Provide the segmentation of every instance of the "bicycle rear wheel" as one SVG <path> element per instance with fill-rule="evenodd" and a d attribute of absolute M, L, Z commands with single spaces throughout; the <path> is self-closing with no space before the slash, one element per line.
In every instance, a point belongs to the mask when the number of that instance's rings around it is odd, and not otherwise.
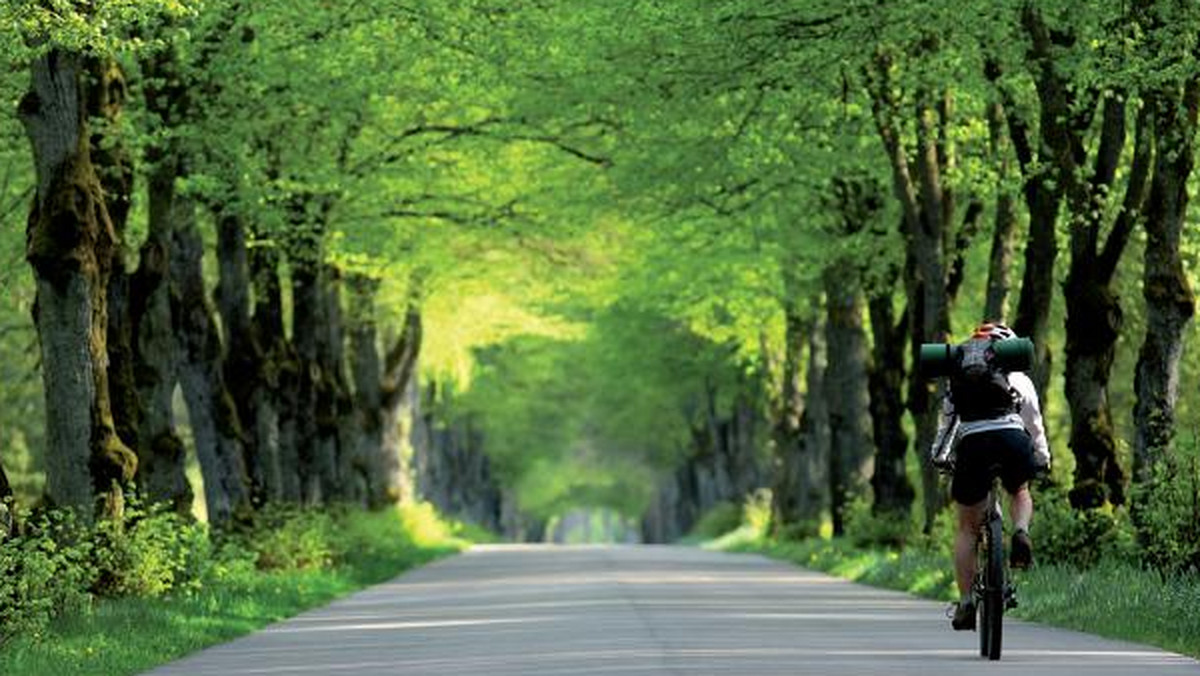
<path fill-rule="evenodd" d="M 983 630 L 981 634 L 981 655 L 993 660 L 1000 660 L 1003 633 L 1004 593 L 1006 585 L 1003 561 L 1003 539 L 1002 520 L 997 516 L 990 517 L 986 525 L 985 544 L 986 562 L 985 560 L 983 595 L 980 612 Z"/>

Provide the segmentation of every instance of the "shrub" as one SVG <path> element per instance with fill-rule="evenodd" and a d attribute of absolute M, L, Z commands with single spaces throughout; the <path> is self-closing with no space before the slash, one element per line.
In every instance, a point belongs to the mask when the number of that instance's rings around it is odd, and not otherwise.
<path fill-rule="evenodd" d="M 1039 493 L 1035 501 L 1035 513 L 1032 528 L 1038 550 L 1038 559 L 1049 563 L 1059 563 L 1081 568 L 1090 568 L 1104 559 L 1130 560 L 1136 558 L 1137 550 L 1133 531 L 1126 512 L 1110 505 L 1096 509 L 1078 510 L 1071 507 L 1065 493 L 1060 489 L 1052 487 Z"/>
<path fill-rule="evenodd" d="M 335 531 L 333 517 L 327 512 L 287 505 L 270 504 L 264 507 L 253 516 L 250 522 L 234 532 L 224 544 L 227 551 L 236 555 L 239 550 L 250 553 L 259 570 L 312 569 L 328 567 L 334 559 L 333 539 Z"/>
<path fill-rule="evenodd" d="M 85 612 L 93 601 L 89 590 L 96 578 L 96 567 L 91 563 L 92 545 L 86 536 L 87 532 L 74 519 L 70 511 L 54 511 L 32 518 L 21 514 L 21 521 L 26 524 L 26 532 L 0 543 L 0 642 L 18 634 L 36 637 L 44 631 L 50 620 L 61 615 Z"/>
<path fill-rule="evenodd" d="M 1136 486 L 1133 494 L 1134 508 L 1133 514 L 1143 561 L 1154 568 L 1168 573 L 1187 572 L 1200 572 L 1200 464 L 1195 457 L 1185 461 L 1176 460 L 1161 463 L 1154 471 L 1151 479 L 1144 485 Z"/>
<path fill-rule="evenodd" d="M 170 512 L 166 503 L 144 509 L 134 498 L 127 504 L 124 522 L 104 521 L 97 524 L 93 533 L 92 561 L 97 570 L 94 592 L 107 596 L 131 595 L 153 597 L 180 587 L 195 587 L 213 561 L 213 554 L 205 525 Z"/>
<path fill-rule="evenodd" d="M 690 531 L 689 536 L 705 539 L 712 539 L 734 530 L 742 524 L 743 510 L 739 505 L 726 501 L 717 503 L 702 515 Z"/>

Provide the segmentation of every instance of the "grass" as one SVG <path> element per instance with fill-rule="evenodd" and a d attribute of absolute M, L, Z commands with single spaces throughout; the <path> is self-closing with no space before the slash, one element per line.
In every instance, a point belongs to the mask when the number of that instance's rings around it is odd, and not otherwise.
<path fill-rule="evenodd" d="M 1021 605 L 1011 613 L 1022 619 L 1160 647 L 1200 659 L 1200 575 L 1166 576 L 1118 561 L 1106 560 L 1086 571 L 1066 566 L 1040 565 L 1031 570 L 1015 574 Z M 899 551 L 858 547 L 848 540 L 815 538 L 802 541 L 782 541 L 764 537 L 755 529 L 744 527 L 703 545 L 720 550 L 760 553 L 862 583 L 910 592 L 925 597 L 949 602 L 957 597 L 948 552 L 912 547 Z"/>
<path fill-rule="evenodd" d="M 17 637 L 0 648 L 0 673 L 56 676 L 79 673 L 134 674 L 208 646 L 233 639 L 372 584 L 385 581 L 405 570 L 461 550 L 469 543 L 459 537 L 463 529 L 441 522 L 430 508 L 416 507 L 394 512 L 348 515 L 338 523 L 338 541 L 342 553 L 331 567 L 262 571 L 246 565 L 221 571 L 197 589 L 156 598 L 123 598 L 100 601 L 87 613 L 55 619 L 44 635 Z"/>

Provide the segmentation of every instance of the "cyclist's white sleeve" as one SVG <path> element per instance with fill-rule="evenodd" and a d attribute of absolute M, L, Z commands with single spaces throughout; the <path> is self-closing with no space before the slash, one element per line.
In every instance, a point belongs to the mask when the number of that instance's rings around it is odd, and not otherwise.
<path fill-rule="evenodd" d="M 1016 390 L 1021 399 L 1020 415 L 1025 428 L 1030 435 L 1033 443 L 1034 455 L 1040 465 L 1049 466 L 1050 462 L 1050 455 L 1036 389 L 1032 381 L 1026 374 L 1019 372 L 1011 372 L 1009 376 L 1010 385 Z"/>

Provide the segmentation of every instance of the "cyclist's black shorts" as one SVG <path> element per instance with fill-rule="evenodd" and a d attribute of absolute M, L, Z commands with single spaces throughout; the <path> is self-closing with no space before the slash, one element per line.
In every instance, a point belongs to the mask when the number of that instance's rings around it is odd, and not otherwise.
<path fill-rule="evenodd" d="M 966 505 L 975 505 L 985 498 L 992 485 L 993 478 L 998 475 L 1006 491 L 1013 493 L 1034 476 L 1036 469 L 1031 437 L 1024 429 L 1000 429 L 972 433 L 963 436 L 957 444 L 955 466 L 952 482 L 951 495 L 956 502 Z"/>

